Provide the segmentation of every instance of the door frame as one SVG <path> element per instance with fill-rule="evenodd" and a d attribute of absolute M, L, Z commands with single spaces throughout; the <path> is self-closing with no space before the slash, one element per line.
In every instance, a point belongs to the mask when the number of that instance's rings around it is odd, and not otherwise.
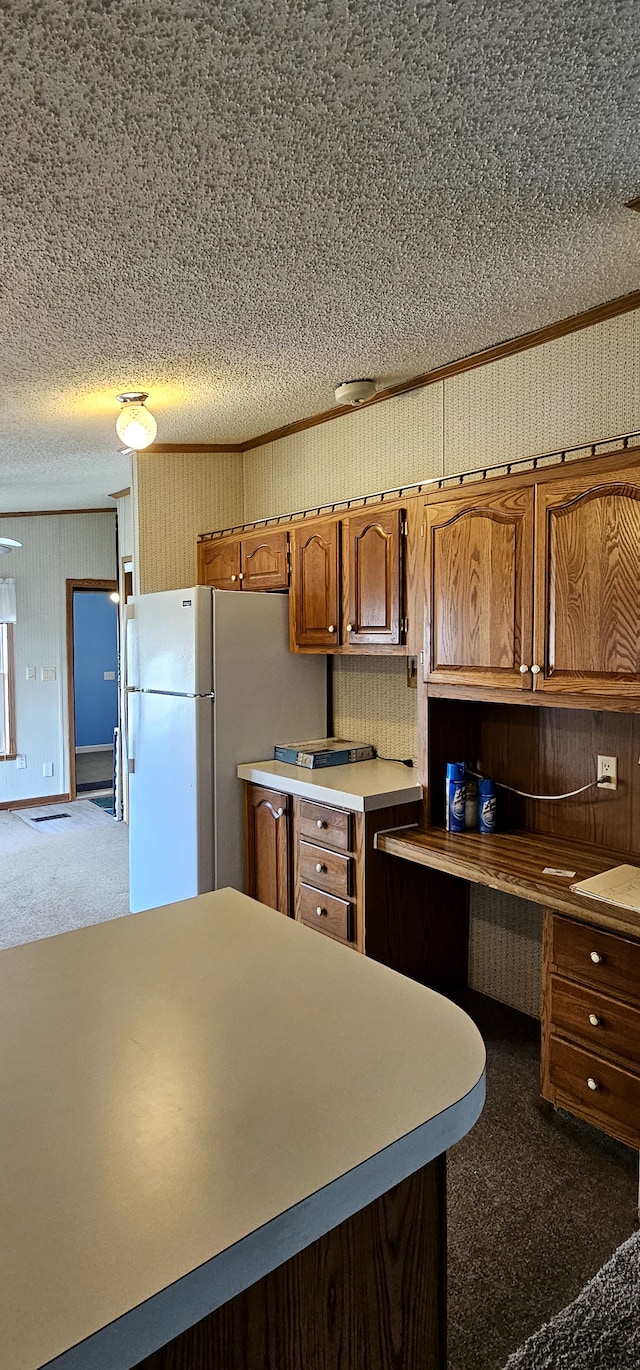
<path fill-rule="evenodd" d="M 89 578 L 79 579 L 66 579 L 66 646 L 67 668 L 67 709 L 68 731 L 68 791 L 70 800 L 76 800 L 75 721 L 74 680 L 74 649 L 73 632 L 74 626 L 73 599 L 75 590 L 103 590 L 113 593 L 118 591 L 118 581 L 113 579 L 93 579 Z M 120 644 L 118 635 L 118 663 L 120 658 Z"/>

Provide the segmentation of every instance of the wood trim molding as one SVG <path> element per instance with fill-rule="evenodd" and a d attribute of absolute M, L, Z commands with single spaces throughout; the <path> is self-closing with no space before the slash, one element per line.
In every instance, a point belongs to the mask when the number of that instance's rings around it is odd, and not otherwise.
<path fill-rule="evenodd" d="M 71 802 L 71 796 L 67 793 L 62 794 L 46 795 L 38 797 L 0 802 L 0 810 L 12 810 L 44 805 L 59 803 Z"/>
<path fill-rule="evenodd" d="M 204 443 L 154 442 L 137 455 L 144 455 L 148 453 L 169 454 L 211 453 L 216 454 L 242 453 L 244 449 L 243 445 L 230 443 L 222 444 Z"/>
<path fill-rule="evenodd" d="M 126 488 L 110 494 L 109 494 L 108 498 L 116 500 L 128 496 L 131 492 L 130 487 L 126 487 Z"/>
<path fill-rule="evenodd" d="M 108 507 L 103 506 L 92 508 L 54 509 L 47 509 L 32 511 L 0 511 L 0 518 L 16 518 L 90 514 L 107 514 L 113 516 L 116 511 Z"/>
<path fill-rule="evenodd" d="M 76 797 L 75 725 L 74 686 L 73 604 L 74 590 L 103 590 L 111 592 L 118 591 L 118 580 L 82 578 L 80 579 L 66 579 L 66 650 L 67 684 L 68 768 L 69 793 L 64 797 L 72 802 Z"/>
<path fill-rule="evenodd" d="M 355 409 L 350 406 L 340 406 L 260 435 L 244 443 L 240 450 L 248 451 L 334 419 L 349 416 L 373 405 L 503 359 L 640 308 L 640 289 L 554 323 L 518 336 L 379 391 L 371 400 Z M 628 207 L 640 209 L 640 196 L 637 202 L 631 201 Z"/>

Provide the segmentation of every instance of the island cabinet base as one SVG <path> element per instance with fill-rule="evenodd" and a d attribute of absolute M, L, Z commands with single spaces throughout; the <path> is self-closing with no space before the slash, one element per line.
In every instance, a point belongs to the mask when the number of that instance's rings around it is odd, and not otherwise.
<path fill-rule="evenodd" d="M 135 1370 L 399 1370 L 446 1370 L 445 1310 L 446 1298 L 445 1157 L 441 1156 L 325 1235 L 142 1362 Z"/>

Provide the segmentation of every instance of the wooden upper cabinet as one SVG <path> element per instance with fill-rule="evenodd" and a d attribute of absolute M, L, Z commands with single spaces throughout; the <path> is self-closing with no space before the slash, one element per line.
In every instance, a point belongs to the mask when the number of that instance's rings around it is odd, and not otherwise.
<path fill-rule="evenodd" d="M 285 530 L 259 532 L 243 537 L 241 541 L 241 573 L 243 590 L 267 590 L 286 589 L 289 583 L 288 568 L 288 534 Z"/>
<path fill-rule="evenodd" d="M 240 590 L 241 557 L 239 537 L 229 539 L 214 539 L 198 544 L 198 583 L 215 588 L 230 590 Z"/>
<path fill-rule="evenodd" d="M 531 689 L 534 490 L 532 485 L 433 503 L 425 508 L 426 571 L 425 646 L 425 678 L 427 682 Z"/>
<path fill-rule="evenodd" d="M 334 519 L 302 525 L 291 530 L 292 552 L 292 580 L 290 600 L 291 647 L 315 648 L 324 651 L 340 644 L 340 535 L 339 520 Z"/>
<path fill-rule="evenodd" d="M 245 893 L 271 908 L 288 915 L 290 911 L 290 840 L 289 835 L 290 801 L 287 795 L 257 785 L 244 783 L 245 826 Z"/>
<path fill-rule="evenodd" d="M 541 667 L 533 676 L 536 690 L 628 697 L 640 696 L 640 471 L 637 465 L 609 473 L 599 479 L 592 476 L 553 482 L 537 488 L 534 665 Z"/>
<path fill-rule="evenodd" d="M 390 511 L 361 512 L 345 518 L 342 524 L 344 571 L 344 641 L 349 644 L 399 645 L 403 638 L 402 601 L 402 531 L 405 516 L 403 511 L 395 509 Z"/>
<path fill-rule="evenodd" d="M 210 540 L 198 544 L 198 583 L 225 590 L 272 590 L 287 589 L 289 581 L 288 550 L 288 534 L 286 530 L 279 529 L 245 536 Z"/>

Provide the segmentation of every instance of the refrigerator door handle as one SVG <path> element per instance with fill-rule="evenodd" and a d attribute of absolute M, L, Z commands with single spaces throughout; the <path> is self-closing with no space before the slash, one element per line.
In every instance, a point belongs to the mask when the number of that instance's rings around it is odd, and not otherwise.
<path fill-rule="evenodd" d="M 137 696 L 138 692 L 129 687 L 125 694 L 125 725 L 123 741 L 127 775 L 135 774 L 135 745 L 133 719 L 134 709 L 138 707 Z"/>

